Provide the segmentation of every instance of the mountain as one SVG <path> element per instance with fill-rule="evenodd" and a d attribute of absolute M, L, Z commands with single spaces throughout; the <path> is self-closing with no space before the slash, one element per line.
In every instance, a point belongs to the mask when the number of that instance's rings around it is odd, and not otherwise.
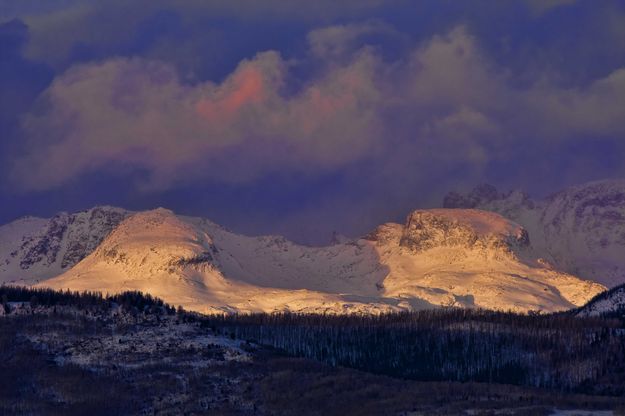
<path fill-rule="evenodd" d="M 115 211 L 126 217 L 104 237 L 101 243 L 81 261 L 58 276 L 42 281 L 39 285 L 59 289 L 94 290 L 112 293 L 128 290 L 140 290 L 162 298 L 169 303 L 202 312 L 233 312 L 282 311 L 348 313 L 410 310 L 442 306 L 482 307 L 520 311 L 538 310 L 549 311 L 565 310 L 582 305 L 592 297 L 604 290 L 602 286 L 556 270 L 542 258 L 530 242 L 530 237 L 524 228 L 494 213 L 476 210 L 418 210 L 410 214 L 404 224 L 385 223 L 363 238 L 338 242 L 326 247 L 310 247 L 298 245 L 278 236 L 249 237 L 236 234 L 205 219 L 179 216 L 165 208 L 131 214 Z"/>
<path fill-rule="evenodd" d="M 50 219 L 26 217 L 0 227 L 0 283 L 31 284 L 53 277 L 69 269 L 92 252 L 115 227 L 128 216 L 131 212 L 118 208 L 103 206 L 72 214 L 62 212 Z"/>
<path fill-rule="evenodd" d="M 468 194 L 449 193 L 445 198 L 444 203 L 445 208 L 473 208 L 495 212 L 520 224 L 529 232 L 534 248 L 545 256 L 546 260 L 561 270 L 612 287 L 625 282 L 625 179 L 593 182 L 568 188 L 543 200 L 535 200 L 519 191 L 502 194 L 490 185 L 481 185 Z"/>
<path fill-rule="evenodd" d="M 614 287 L 614 288 L 599 294 L 592 299 L 585 305 L 576 310 L 575 313 L 578 316 L 598 316 L 602 315 L 607 316 L 619 316 L 625 319 L 625 284 Z"/>

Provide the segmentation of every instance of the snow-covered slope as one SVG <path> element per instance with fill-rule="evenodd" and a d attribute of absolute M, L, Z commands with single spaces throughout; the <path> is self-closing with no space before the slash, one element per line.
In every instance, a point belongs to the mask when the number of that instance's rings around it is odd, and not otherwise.
<path fill-rule="evenodd" d="M 603 287 L 554 270 L 550 264 L 537 255 L 531 244 L 527 232 L 520 226 L 496 214 L 477 210 L 454 210 L 438 209 L 415 211 L 409 216 L 406 225 L 389 233 L 389 229 L 382 230 L 382 238 L 377 240 L 376 248 L 383 264 L 388 267 L 389 273 L 384 282 L 385 295 L 400 298 L 416 297 L 437 305 L 474 306 L 522 311 L 533 310 L 557 310 L 569 308 L 571 304 L 579 305 L 589 298 L 588 293 L 599 293 Z"/>
<path fill-rule="evenodd" d="M 316 248 L 297 245 L 280 237 L 250 237 L 238 235 L 204 219 L 177 216 L 165 208 L 133 214 L 120 224 L 90 255 L 62 275 L 41 283 L 49 287 L 115 292 L 132 289 L 146 291 L 169 302 L 202 312 L 227 311 L 269 311 L 280 310 L 330 312 L 375 312 L 451 305 L 505 309 L 556 311 L 581 305 L 601 291 L 603 287 L 551 269 L 548 263 L 536 256 L 525 230 L 518 225 L 493 213 L 474 210 L 441 210 L 415 211 L 409 216 L 405 225 L 386 223 L 364 238 Z"/>
<path fill-rule="evenodd" d="M 93 251 L 112 230 L 128 215 L 128 211 L 112 207 L 96 207 L 89 210 L 73 214 L 61 213 L 50 219 L 26 217 L 0 227 L 0 283 L 31 284 L 57 275 L 69 269 Z"/>
<path fill-rule="evenodd" d="M 544 200 L 534 201 L 520 191 L 501 195 L 493 186 L 483 185 L 466 195 L 451 193 L 445 198 L 444 205 L 449 208 L 477 208 L 498 213 L 520 224 L 528 230 L 534 248 L 543 254 L 548 261 L 558 268 L 575 275 L 601 283 L 609 287 L 625 283 L 625 180 L 613 180 L 588 183 L 566 189 Z"/>
<path fill-rule="evenodd" d="M 625 317 L 625 284 L 611 289 L 598 295 L 586 304 L 577 310 L 576 313 L 579 316 L 596 316 L 610 314 L 616 314 Z"/>

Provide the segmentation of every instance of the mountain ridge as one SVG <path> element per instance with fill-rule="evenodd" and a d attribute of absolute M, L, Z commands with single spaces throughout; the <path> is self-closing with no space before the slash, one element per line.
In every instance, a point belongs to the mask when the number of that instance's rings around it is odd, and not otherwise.
<path fill-rule="evenodd" d="M 283 311 L 328 313 L 376 313 L 446 306 L 480 307 L 521 311 L 536 310 L 555 311 L 580 306 L 589 296 L 603 291 L 603 287 L 554 270 L 535 257 L 526 232 L 519 226 L 496 214 L 472 210 L 417 210 L 409 215 L 405 224 L 386 224 L 364 237 L 325 247 L 305 247 L 278 236 L 251 237 L 238 235 L 206 219 L 181 216 L 163 208 L 129 215 L 102 242 L 94 251 L 73 267 L 59 275 L 38 284 L 59 289 L 106 291 L 140 290 L 201 313 Z"/>
<path fill-rule="evenodd" d="M 522 192 L 501 193 L 489 185 L 480 186 L 468 194 L 450 193 L 445 199 L 445 208 L 413 210 L 403 223 L 385 223 L 359 238 L 335 238 L 331 245 L 315 247 L 299 245 L 281 236 L 246 236 L 237 234 L 207 219 L 178 215 L 164 208 L 135 212 L 108 206 L 101 206 L 73 214 L 61 213 L 49 219 L 25 217 L 0 227 L 0 283 L 48 286 L 56 288 L 116 292 L 123 290 L 141 290 L 190 309 L 208 313 L 279 311 L 330 313 L 375 313 L 450 306 L 507 309 L 525 312 L 533 310 L 556 311 L 579 307 L 605 288 L 591 281 L 612 282 L 599 273 L 606 268 L 595 267 L 588 274 L 587 259 L 598 253 L 597 265 L 609 254 L 608 261 L 618 260 L 619 241 L 621 219 L 625 218 L 625 180 L 585 184 L 559 192 L 544 200 L 534 200 Z M 580 258 L 562 257 L 572 246 Z M 583 244 L 573 244 L 581 234 Z M 610 244 L 601 245 L 602 237 Z"/>
<path fill-rule="evenodd" d="M 520 224 L 527 229 L 535 247 L 544 254 L 548 261 L 561 270 L 598 282 L 610 287 L 625 283 L 625 201 L 625 180 L 605 180 L 591 182 L 570 187 L 542 199 L 533 199 L 519 190 L 501 194 L 493 185 L 479 185 L 466 195 L 451 191 L 444 199 L 444 207 L 459 209 L 472 208 L 494 212 Z"/>
<path fill-rule="evenodd" d="M 116 226 L 132 212 L 124 209 L 110 206 L 97 206 L 90 209 L 70 214 L 63 211 L 48 219 L 29 216 L 20 218 L 0 227 L 0 276 L 12 275 L 12 280 L 2 279 L 5 283 L 32 284 L 59 274 L 72 267 L 93 251 Z"/>

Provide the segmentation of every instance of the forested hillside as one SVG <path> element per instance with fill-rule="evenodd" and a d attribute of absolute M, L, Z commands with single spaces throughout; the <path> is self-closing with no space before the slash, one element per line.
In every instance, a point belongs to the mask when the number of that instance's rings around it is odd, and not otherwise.
<path fill-rule="evenodd" d="M 276 414 L 272 409 L 294 409 L 284 414 L 309 414 L 310 406 L 330 394 L 345 395 L 342 403 L 328 403 L 319 414 L 396 414 L 401 410 L 420 409 L 432 414 L 457 414 L 468 407 L 488 413 L 489 409 L 505 409 L 511 414 L 550 414 L 555 405 L 578 409 L 619 409 L 625 406 L 625 322 L 613 316 L 578 317 L 575 312 L 544 315 L 528 315 L 456 308 L 374 316 L 339 315 L 269 314 L 208 316 L 173 308 L 154 297 L 133 291 L 107 297 L 99 293 L 82 293 L 0 286 L 0 333 L 2 340 L 0 370 L 9 376 L 0 383 L 0 398 L 5 401 L 4 411 L 27 410 L 44 414 L 82 414 L 88 403 L 105 411 L 138 411 L 183 408 L 193 411 L 239 409 L 232 414 Z M 105 401 L 93 399 L 103 387 L 120 398 L 115 408 Z M 93 384 L 79 391 L 71 390 L 79 378 Z M 154 385 L 153 370 L 161 371 L 163 384 Z M 373 410 L 361 413 L 363 402 Z"/>
<path fill-rule="evenodd" d="M 375 316 L 339 316 L 286 314 L 228 315 L 204 318 L 206 324 L 234 337 L 274 347 L 293 355 L 312 358 L 334 365 L 346 366 L 383 374 L 426 381 L 442 380 L 492 382 L 551 388 L 560 390 L 619 395 L 625 394 L 625 330 L 622 321 L 615 319 L 574 317 L 569 314 L 529 315 L 452 308 L 445 310 L 435 310 Z"/>

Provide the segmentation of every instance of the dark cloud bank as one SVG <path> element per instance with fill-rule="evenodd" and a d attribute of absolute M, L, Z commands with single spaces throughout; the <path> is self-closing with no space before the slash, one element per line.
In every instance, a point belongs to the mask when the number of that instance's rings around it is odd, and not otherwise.
<path fill-rule="evenodd" d="M 463 190 L 479 182 L 490 182 L 504 188 L 523 188 L 539 196 L 570 184 L 607 177 L 625 177 L 625 4 L 619 1 L 408 1 L 286 2 L 218 1 L 210 2 L 142 1 L 128 2 L 50 1 L 43 7 L 37 2 L 5 0 L 0 12 L 0 134 L 0 223 L 25 214 L 49 215 L 58 210 L 77 210 L 96 204 L 114 204 L 138 210 L 163 205 L 182 213 L 208 217 L 245 233 L 281 233 L 303 242 L 322 242 L 333 230 L 360 235 L 379 222 L 401 219 L 412 208 L 439 205 L 447 190 Z"/>

